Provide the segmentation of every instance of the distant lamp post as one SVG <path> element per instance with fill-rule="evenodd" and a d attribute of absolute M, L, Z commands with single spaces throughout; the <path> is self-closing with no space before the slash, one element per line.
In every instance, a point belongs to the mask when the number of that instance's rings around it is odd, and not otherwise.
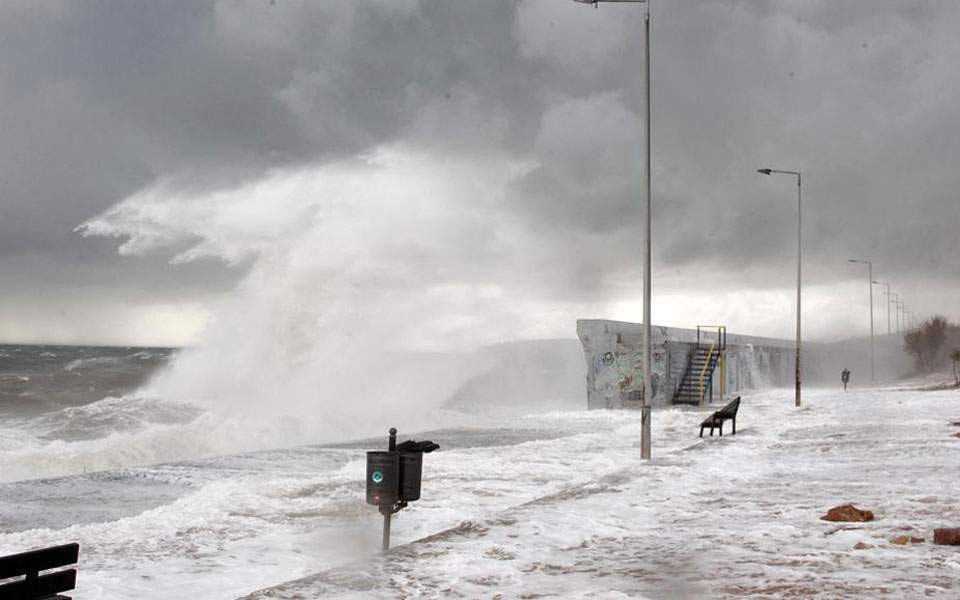
<path fill-rule="evenodd" d="M 795 376 L 795 407 L 801 407 L 801 274 L 802 250 L 802 172 L 764 168 L 757 171 L 766 175 L 776 174 L 795 175 L 797 179 L 797 214 L 798 218 L 797 225 L 798 236 L 797 271 L 796 314 L 796 353 Z"/>
<path fill-rule="evenodd" d="M 651 405 L 653 398 L 651 375 L 652 332 L 651 321 L 652 305 L 651 246 L 652 235 L 651 218 L 652 179 L 651 172 L 651 100 L 650 4 L 649 0 L 574 0 L 580 3 L 593 4 L 596 8 L 599 2 L 629 2 L 646 4 L 645 19 L 645 137 L 646 151 L 645 172 L 646 194 L 646 229 L 644 254 L 643 311 L 644 342 L 642 361 L 643 392 L 641 408 L 641 459 L 651 459 Z"/>
<path fill-rule="evenodd" d="M 853 263 L 866 264 L 868 267 L 868 280 L 870 307 L 870 332 L 871 354 L 871 381 L 875 381 L 875 356 L 874 333 L 873 295 L 872 292 L 873 288 L 872 281 L 872 262 L 867 260 L 848 259 L 848 262 Z"/>
<path fill-rule="evenodd" d="M 895 313 L 895 332 L 900 333 L 901 329 L 900 324 L 899 301 L 899 295 L 894 293 L 890 295 L 893 297 L 891 301 L 894 307 Z"/>
<path fill-rule="evenodd" d="M 886 291 L 882 292 L 887 296 L 887 330 L 888 336 L 891 332 L 890 309 L 890 284 L 886 282 L 876 281 L 872 281 L 873 284 L 886 286 Z"/>

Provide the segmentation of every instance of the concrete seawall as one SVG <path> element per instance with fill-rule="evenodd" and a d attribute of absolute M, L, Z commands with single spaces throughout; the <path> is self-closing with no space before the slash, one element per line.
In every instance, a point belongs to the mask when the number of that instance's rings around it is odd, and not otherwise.
<path fill-rule="evenodd" d="M 586 383 L 588 408 L 635 408 L 639 403 L 639 392 L 643 387 L 641 368 L 643 341 L 643 324 L 604 320 L 577 320 L 577 333 L 583 347 L 587 370 Z M 741 390 L 763 387 L 792 387 L 794 383 L 795 340 L 738 335 L 730 332 L 727 336 L 726 367 L 726 390 L 728 394 Z M 697 344 L 697 330 L 652 326 L 652 353 L 653 406 L 669 406 Z M 839 381 L 839 373 L 845 365 L 855 371 L 857 384 L 869 381 L 869 339 L 855 339 L 834 343 L 804 342 L 801 356 L 803 381 L 812 385 L 834 384 Z M 888 380 L 909 371 L 909 359 L 900 348 L 900 337 L 884 336 L 877 341 L 877 380 Z M 713 378 L 714 398 L 719 394 L 721 375 L 718 367 Z"/>

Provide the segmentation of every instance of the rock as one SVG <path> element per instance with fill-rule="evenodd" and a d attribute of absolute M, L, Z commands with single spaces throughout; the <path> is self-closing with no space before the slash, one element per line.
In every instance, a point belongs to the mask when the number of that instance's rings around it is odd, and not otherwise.
<path fill-rule="evenodd" d="M 831 521 L 858 522 L 872 521 L 875 515 L 870 511 L 858 509 L 852 504 L 839 505 L 828 510 L 827 514 L 820 517 L 822 520 Z"/>
<path fill-rule="evenodd" d="M 859 542 L 852 547 L 855 549 L 868 549 L 874 547 L 863 542 Z"/>
<path fill-rule="evenodd" d="M 891 543 L 899 545 L 913 544 L 924 543 L 926 539 L 918 537 L 903 535 L 901 535 L 890 540 Z"/>
<path fill-rule="evenodd" d="M 934 543 L 941 545 L 960 545 L 960 528 L 938 528 L 934 530 Z"/>

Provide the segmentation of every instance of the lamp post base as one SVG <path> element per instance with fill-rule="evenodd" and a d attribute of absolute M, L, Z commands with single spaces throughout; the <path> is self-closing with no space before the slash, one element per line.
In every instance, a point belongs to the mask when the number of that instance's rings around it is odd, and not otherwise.
<path fill-rule="evenodd" d="M 641 407 L 641 459 L 651 459 L 651 406 L 646 404 Z"/>

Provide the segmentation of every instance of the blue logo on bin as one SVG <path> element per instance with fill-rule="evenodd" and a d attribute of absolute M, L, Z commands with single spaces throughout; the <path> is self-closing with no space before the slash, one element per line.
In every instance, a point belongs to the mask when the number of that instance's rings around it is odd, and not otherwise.
<path fill-rule="evenodd" d="M 383 478 L 383 476 L 382 472 L 378 471 L 374 471 L 371 476 L 371 478 L 374 483 L 378 483 L 382 482 Z"/>

